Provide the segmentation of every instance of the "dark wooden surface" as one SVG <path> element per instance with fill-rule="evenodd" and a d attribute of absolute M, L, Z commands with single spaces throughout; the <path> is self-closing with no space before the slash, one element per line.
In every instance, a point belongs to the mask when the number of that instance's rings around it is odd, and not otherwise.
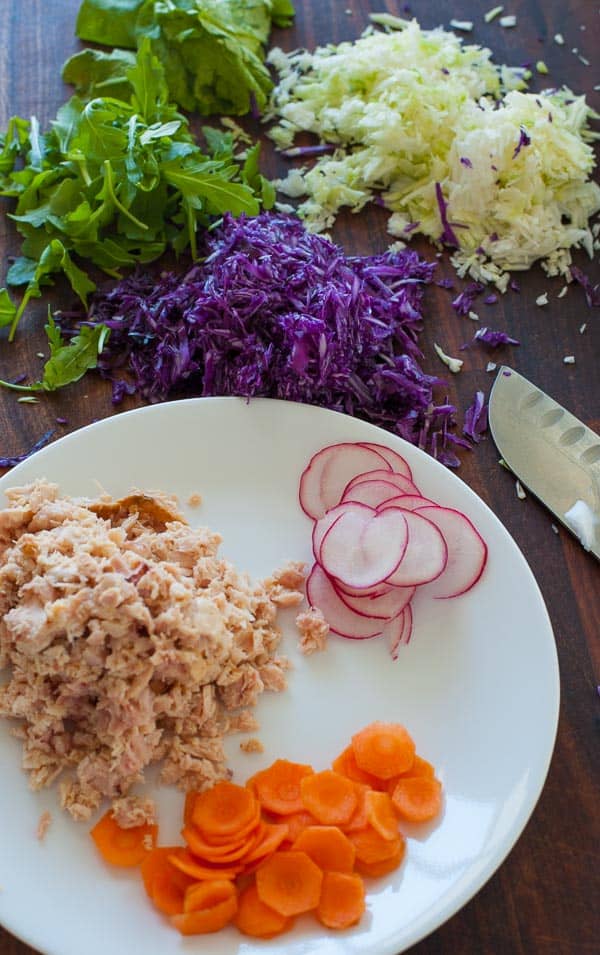
<path fill-rule="evenodd" d="M 518 501 L 512 477 L 498 465 L 498 455 L 489 437 L 472 453 L 465 453 L 459 475 L 489 504 L 520 545 L 541 587 L 553 623 L 560 661 L 562 696 L 557 744 L 545 789 L 524 834 L 494 877 L 459 914 L 411 950 L 416 955 L 581 955 L 600 951 L 597 901 L 600 897 L 597 750 L 600 727 L 600 703 L 595 686 L 600 682 L 600 576 L 598 564 L 566 532 L 553 533 L 551 516 L 531 498 Z M 561 301 L 555 298 L 562 285 L 536 269 L 519 277 L 521 294 L 509 294 L 484 314 L 491 327 L 505 330 L 523 342 L 519 349 L 502 348 L 489 357 L 482 348 L 466 352 L 463 370 L 449 382 L 449 393 L 463 414 L 478 387 L 488 394 L 492 376 L 484 371 L 488 358 L 511 364 L 600 432 L 599 319 L 586 306 L 581 289 L 573 288 Z M 550 69 L 550 77 L 533 79 L 533 88 L 566 83 L 600 109 L 596 69 L 581 62 L 573 48 L 597 64 L 598 8 L 591 0 L 511 0 L 503 12 L 518 14 L 518 26 L 511 31 L 483 21 L 483 13 L 495 3 L 478 0 L 421 0 L 409 6 L 425 28 L 448 23 L 451 16 L 475 21 L 472 40 L 490 46 L 497 61 L 518 64 L 543 59 Z M 68 94 L 60 79 L 60 64 L 79 46 L 73 31 L 79 0 L 0 0 L 0 125 L 15 113 L 48 121 Z M 0 392 L 0 457 L 27 449 L 47 428 L 56 428 L 55 437 L 113 413 L 108 386 L 90 374 L 84 381 L 34 405 L 19 404 L 12 393 Z M 296 0 L 298 15 L 294 30 L 277 32 L 275 40 L 286 48 L 354 38 L 366 25 L 369 12 L 382 9 L 407 15 L 407 3 L 359 0 Z M 34 302 L 13 346 L 0 331 L 0 377 L 37 376 L 42 362 L 44 305 Z M 434 287 L 426 293 L 425 368 L 433 374 L 442 370 L 432 352 L 432 341 L 440 341 L 452 355 L 473 331 L 451 308 L 449 293 Z M 351 251 L 363 253 L 381 251 L 386 247 L 385 216 L 373 212 L 342 219 L 334 234 Z M 18 238 L 5 214 L 0 218 L 0 252 L 3 277 L 9 256 L 18 252 Z M 32 950 L 0 928 L 0 955 L 31 955 Z M 53 302 L 66 305 L 71 299 L 64 287 L 57 287 Z M 269 148 L 264 166 L 272 175 L 280 166 Z M 540 309 L 534 299 L 548 289 L 552 304 Z M 598 271 L 581 255 L 579 261 L 598 281 Z M 566 354 L 575 355 L 575 365 L 562 364 Z M 562 32 L 566 42 L 560 47 L 552 38 Z M 423 245 L 420 249 L 431 258 L 434 252 Z M 453 273 L 442 262 L 440 272 Z"/>

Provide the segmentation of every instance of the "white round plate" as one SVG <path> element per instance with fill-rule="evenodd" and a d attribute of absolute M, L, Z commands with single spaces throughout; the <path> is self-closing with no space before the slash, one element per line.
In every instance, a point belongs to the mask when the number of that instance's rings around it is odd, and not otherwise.
<path fill-rule="evenodd" d="M 384 642 L 331 639 L 326 652 L 303 658 L 297 651 L 292 612 L 284 620 L 284 650 L 295 663 L 285 693 L 262 695 L 257 710 L 265 752 L 248 756 L 239 751 L 239 737 L 229 737 L 228 746 L 235 779 L 240 781 L 280 756 L 326 768 L 359 728 L 375 719 L 401 721 L 414 736 L 418 751 L 435 765 L 446 792 L 443 819 L 429 831 L 409 836 L 406 860 L 397 872 L 368 884 L 368 911 L 357 928 L 341 933 L 327 932 L 309 915 L 298 919 L 293 932 L 268 942 L 253 942 L 230 928 L 215 935 L 184 940 L 149 904 L 136 871 L 111 869 L 98 858 L 86 825 L 77 824 L 58 809 L 56 791 L 32 794 L 20 766 L 20 745 L 0 723 L 0 818 L 0 923 L 46 955 L 159 955 L 209 951 L 213 955 L 396 955 L 440 926 L 473 896 L 500 865 L 523 830 L 541 792 L 553 749 L 558 718 L 559 680 L 554 638 L 542 598 L 524 557 L 493 513 L 462 481 L 415 447 L 365 422 L 314 407 L 265 399 L 207 398 L 156 405 L 109 418 L 64 437 L 2 477 L 0 490 L 42 477 L 59 483 L 64 494 L 96 496 L 99 485 L 116 496 L 134 487 L 177 494 L 182 506 L 194 491 L 203 496 L 201 509 L 183 508 L 191 524 L 205 524 L 223 534 L 222 554 L 255 578 L 264 577 L 288 559 L 311 561 L 311 523 L 298 506 L 298 479 L 313 453 L 329 443 L 366 440 L 385 444 L 407 457 L 423 495 L 467 513 L 490 547 L 488 563 L 480 582 L 467 594 L 454 600 L 417 603 L 413 638 L 394 663 Z M 181 793 L 156 788 L 163 844 L 177 839 L 181 822 Z M 34 835 L 41 812 L 52 811 L 52 825 L 41 843 Z"/>

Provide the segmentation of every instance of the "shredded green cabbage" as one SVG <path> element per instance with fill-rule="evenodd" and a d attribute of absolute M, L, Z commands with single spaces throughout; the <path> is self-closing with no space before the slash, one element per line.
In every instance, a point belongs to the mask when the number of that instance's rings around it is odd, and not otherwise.
<path fill-rule="evenodd" d="M 372 19 L 393 32 L 366 32 L 359 40 L 286 54 L 274 49 L 269 58 L 280 77 L 272 96 L 270 117 L 279 120 L 268 134 L 282 150 L 290 146 L 299 131 L 309 131 L 336 148 L 332 154 L 320 156 L 311 168 L 295 169 L 277 185 L 283 193 L 307 196 L 297 209 L 311 231 L 328 230 L 343 205 L 357 211 L 376 197 L 390 210 L 389 233 L 405 242 L 419 232 L 437 243 L 456 239 L 453 261 L 460 273 L 507 288 L 507 270 L 526 269 L 540 258 L 549 274 L 567 273 L 573 247 L 582 246 L 592 256 L 593 238 L 587 220 L 600 209 L 600 188 L 588 178 L 595 165 L 589 121 L 597 116 L 581 97 L 565 89 L 540 95 L 524 92 L 524 71 L 494 64 L 489 50 L 462 42 L 458 36 L 442 29 L 422 30 L 417 22 L 379 14 Z"/>

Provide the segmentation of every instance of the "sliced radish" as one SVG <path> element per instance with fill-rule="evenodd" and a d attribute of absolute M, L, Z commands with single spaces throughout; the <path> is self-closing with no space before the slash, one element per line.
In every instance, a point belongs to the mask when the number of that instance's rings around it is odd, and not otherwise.
<path fill-rule="evenodd" d="M 398 488 L 397 494 L 414 494 L 419 495 L 420 491 L 411 479 L 404 475 L 392 473 L 380 469 L 368 472 L 358 475 L 349 482 L 344 492 L 344 496 L 349 491 L 360 485 L 373 481 L 380 480 L 384 481 Z"/>
<path fill-rule="evenodd" d="M 377 508 L 386 501 L 398 496 L 398 489 L 396 485 L 382 480 L 374 480 L 360 483 L 346 489 L 341 500 L 342 503 L 351 502 L 367 504 L 369 507 Z"/>
<path fill-rule="evenodd" d="M 408 644 L 412 635 L 413 621 L 412 609 L 409 602 L 402 613 L 388 622 L 384 628 L 384 635 L 388 636 L 390 647 L 390 653 L 394 661 L 398 659 L 400 646 Z"/>
<path fill-rule="evenodd" d="M 391 465 L 376 451 L 359 444 L 341 443 L 323 448 L 312 457 L 300 480 L 299 499 L 301 507 L 310 518 L 317 519 L 323 516 L 330 508 L 338 503 L 347 484 L 355 475 L 376 469 L 391 469 Z"/>
<path fill-rule="evenodd" d="M 321 610 L 332 631 L 341 636 L 352 639 L 369 639 L 380 635 L 382 631 L 382 620 L 366 617 L 351 610 L 340 598 L 326 573 L 320 565 L 315 564 L 306 582 L 306 593 L 310 605 Z"/>
<path fill-rule="evenodd" d="M 412 479 L 412 473 L 408 464 L 401 455 L 385 446 L 369 442 L 361 442 L 362 446 L 375 451 L 387 462 L 395 473 L 406 475 L 410 479 Z"/>
<path fill-rule="evenodd" d="M 312 539 L 313 553 L 316 561 L 321 563 L 321 545 L 324 537 L 327 532 L 341 515 L 349 512 L 364 513 L 366 518 L 373 516 L 373 508 L 357 502 L 347 502 L 338 505 L 332 508 L 313 525 Z"/>
<path fill-rule="evenodd" d="M 413 513 L 424 516 L 437 527 L 447 543 L 448 557 L 445 569 L 427 591 L 432 596 L 439 599 L 455 597 L 467 592 L 481 578 L 487 559 L 487 547 L 481 536 L 472 523 L 463 513 L 451 508 L 436 506 L 426 506 Z"/>
<path fill-rule="evenodd" d="M 371 587 L 387 579 L 398 567 L 403 558 L 408 541 L 407 522 L 403 513 L 398 509 L 390 509 L 379 514 L 373 510 L 369 516 L 358 510 L 347 510 L 333 523 L 322 539 L 320 550 L 320 561 L 326 573 L 352 587 Z"/>
<path fill-rule="evenodd" d="M 448 557 L 447 547 L 443 535 L 436 525 L 419 511 L 403 511 L 398 508 L 389 508 L 379 513 L 382 515 L 402 512 L 408 528 L 408 542 L 403 559 L 395 571 L 387 577 L 387 582 L 399 586 L 420 586 L 440 576 L 446 565 Z"/>
<path fill-rule="evenodd" d="M 388 620 L 401 614 L 412 599 L 416 591 L 416 587 L 390 587 L 388 591 L 380 595 L 371 596 L 363 594 L 359 596 L 347 594 L 336 586 L 338 594 L 344 603 L 356 612 L 363 613 L 368 616 Z"/>
<path fill-rule="evenodd" d="M 430 505 L 436 506 L 434 502 L 419 495 L 409 494 L 402 495 L 385 501 L 377 507 L 378 511 L 391 507 L 399 507 L 405 510 L 415 510 Z"/>

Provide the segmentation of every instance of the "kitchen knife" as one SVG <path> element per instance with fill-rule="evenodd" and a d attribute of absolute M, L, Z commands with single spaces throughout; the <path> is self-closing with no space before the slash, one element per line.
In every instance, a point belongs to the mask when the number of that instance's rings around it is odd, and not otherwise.
<path fill-rule="evenodd" d="M 491 392 L 489 404 L 489 424 L 493 439 L 505 463 L 519 479 L 580 541 L 584 548 L 600 559 L 600 437 L 550 397 L 514 370 L 503 366 L 499 371 Z"/>

